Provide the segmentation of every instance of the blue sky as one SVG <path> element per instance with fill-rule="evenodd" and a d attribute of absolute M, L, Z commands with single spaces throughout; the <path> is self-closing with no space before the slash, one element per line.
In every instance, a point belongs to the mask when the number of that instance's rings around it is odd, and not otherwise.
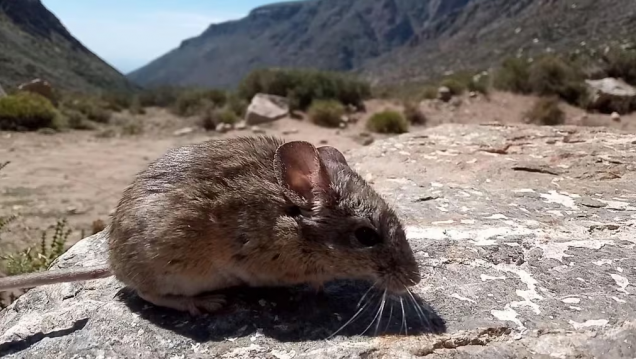
<path fill-rule="evenodd" d="M 157 57 L 178 46 L 182 40 L 198 35 L 212 23 L 221 22 L 244 17 L 252 8 L 275 1 L 269 0 L 104 0 L 42 0 L 43 4 L 56 15 L 69 31 L 88 48 L 120 71 L 127 73 L 140 67 Z"/>

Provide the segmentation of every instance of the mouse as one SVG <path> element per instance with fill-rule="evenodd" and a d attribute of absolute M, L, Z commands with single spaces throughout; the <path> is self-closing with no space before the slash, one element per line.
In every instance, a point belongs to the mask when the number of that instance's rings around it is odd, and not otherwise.
<path fill-rule="evenodd" d="M 420 271 L 402 223 L 392 207 L 348 163 L 342 152 L 331 146 L 316 146 L 306 141 L 286 141 L 276 137 L 261 135 L 209 140 L 170 149 L 138 173 L 123 193 L 105 230 L 108 237 L 108 262 L 100 266 L 65 269 L 0 278 L 0 290 L 27 288 L 48 284 L 114 277 L 145 301 L 158 306 L 196 315 L 215 312 L 228 304 L 221 290 L 239 286 L 264 287 L 307 284 L 320 291 L 327 282 L 340 279 L 368 281 L 373 286 L 399 296 L 421 281 Z"/>

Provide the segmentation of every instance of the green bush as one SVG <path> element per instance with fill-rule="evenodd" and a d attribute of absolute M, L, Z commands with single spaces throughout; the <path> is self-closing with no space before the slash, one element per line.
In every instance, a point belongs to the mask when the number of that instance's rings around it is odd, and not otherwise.
<path fill-rule="evenodd" d="M 546 56 L 539 59 L 531 66 L 529 74 L 529 83 L 533 93 L 543 97 L 556 96 L 573 105 L 579 105 L 583 104 L 587 97 L 587 91 L 582 71 L 572 63 L 555 56 Z"/>
<path fill-rule="evenodd" d="M 533 106 L 526 114 L 526 122 L 539 125 L 544 125 L 553 126 L 565 124 L 565 112 L 560 107 L 558 97 L 552 96 L 554 97 L 542 97 L 536 100 Z"/>
<path fill-rule="evenodd" d="M 427 118 L 416 103 L 406 102 L 404 105 L 404 109 L 403 113 L 408 122 L 413 125 L 424 125 L 428 122 Z"/>
<path fill-rule="evenodd" d="M 168 108 L 173 107 L 176 102 L 178 97 L 184 90 L 181 88 L 169 86 L 158 86 L 160 87 L 151 88 L 143 90 L 139 95 L 139 102 L 142 107 L 155 107 Z"/>
<path fill-rule="evenodd" d="M 367 125 L 368 130 L 379 133 L 396 134 L 400 134 L 408 132 L 409 126 L 407 121 L 399 112 L 393 111 L 383 111 L 385 112 L 376 113 L 368 120 Z"/>
<path fill-rule="evenodd" d="M 72 129 L 81 130 L 92 130 L 96 129 L 95 124 L 89 120 L 87 118 L 84 114 L 79 111 L 74 109 L 62 108 L 62 116 L 65 118 L 66 126 Z"/>
<path fill-rule="evenodd" d="M 604 69 L 609 77 L 621 78 L 626 82 L 636 87 L 636 50 L 626 50 L 619 48 L 612 48 L 604 58 Z"/>
<path fill-rule="evenodd" d="M 21 131 L 33 131 L 44 128 L 57 128 L 59 125 L 59 120 L 60 114 L 49 100 L 37 94 L 26 92 L 19 92 L 0 99 L 0 130 Z"/>
<path fill-rule="evenodd" d="M 217 111 L 217 116 L 219 123 L 229 124 L 233 125 L 236 124 L 239 120 L 239 118 L 234 111 L 228 108 L 225 108 Z"/>
<path fill-rule="evenodd" d="M 0 257 L 4 261 L 3 266 L 8 275 L 16 275 L 40 271 L 48 268 L 52 263 L 55 260 L 66 251 L 65 244 L 72 231 L 67 228 L 67 220 L 59 220 L 55 227 L 51 242 L 47 243 L 48 232 L 43 231 L 39 247 L 33 246 L 14 254 L 5 255 Z"/>
<path fill-rule="evenodd" d="M 141 101 L 139 96 L 134 96 L 129 107 L 129 110 L 131 114 L 136 115 L 142 115 L 146 113 L 145 108 L 142 106 Z"/>
<path fill-rule="evenodd" d="M 527 59 L 509 58 L 504 60 L 500 68 L 496 71 L 493 79 L 494 87 L 503 91 L 507 91 L 515 93 L 528 94 L 532 92 L 529 80 L 531 63 Z"/>
<path fill-rule="evenodd" d="M 225 105 L 227 99 L 224 92 L 216 90 L 188 90 L 179 95 L 174 106 L 173 111 L 176 114 L 182 116 L 193 116 L 201 111 L 206 101 L 212 102 L 215 106 L 220 107 Z"/>
<path fill-rule="evenodd" d="M 315 124 L 324 127 L 334 128 L 339 127 L 342 122 L 342 117 L 345 113 L 345 108 L 341 103 L 335 100 L 317 100 L 313 102 L 308 111 L 309 119 Z"/>
<path fill-rule="evenodd" d="M 287 97 L 293 110 L 305 110 L 316 100 L 336 100 L 345 105 L 350 105 L 363 109 L 363 101 L 371 96 L 371 88 L 368 83 L 360 80 L 349 74 L 313 70 L 285 69 L 258 69 L 247 75 L 241 82 L 239 86 L 239 93 L 242 98 L 249 101 L 258 93 L 263 93 L 280 96 Z"/>
<path fill-rule="evenodd" d="M 247 111 L 249 105 L 247 101 L 236 94 L 231 94 L 227 96 L 226 107 L 236 114 L 239 117 L 244 117 Z"/>
<path fill-rule="evenodd" d="M 438 95 L 438 88 L 431 86 L 426 86 L 422 91 L 422 96 L 424 99 L 428 99 L 431 100 L 437 99 Z"/>
<path fill-rule="evenodd" d="M 104 104 L 105 108 L 111 111 L 119 112 L 125 109 L 129 109 L 132 103 L 132 94 L 125 92 L 109 92 L 102 94 L 100 99 Z"/>

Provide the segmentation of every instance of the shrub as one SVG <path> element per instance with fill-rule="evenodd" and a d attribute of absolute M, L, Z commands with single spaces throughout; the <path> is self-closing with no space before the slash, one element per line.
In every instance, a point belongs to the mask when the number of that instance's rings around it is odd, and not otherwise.
<path fill-rule="evenodd" d="M 0 99 L 0 130 L 23 131 L 34 131 L 43 128 L 56 128 L 59 124 L 59 113 L 50 101 L 41 95 L 27 92 L 19 92 Z"/>
<path fill-rule="evenodd" d="M 51 242 L 47 243 L 48 234 L 46 230 L 42 234 L 41 241 L 38 250 L 35 245 L 17 253 L 1 256 L 0 257 L 4 262 L 3 266 L 9 275 L 16 275 L 44 270 L 48 268 L 52 263 L 55 260 L 66 251 L 65 245 L 71 233 L 71 229 L 67 229 L 67 220 L 59 220 L 55 227 Z"/>
<path fill-rule="evenodd" d="M 561 125 L 565 123 L 565 114 L 559 105 L 559 98 L 552 96 L 554 97 L 542 97 L 536 100 L 533 106 L 526 114 L 526 122 L 539 125 L 548 125 L 550 126 Z"/>
<path fill-rule="evenodd" d="M 532 91 L 529 81 L 530 67 L 530 63 L 527 59 L 509 58 L 504 60 L 500 68 L 495 73 L 493 80 L 495 87 L 501 90 L 515 93 L 528 94 Z"/>
<path fill-rule="evenodd" d="M 139 96 L 135 96 L 132 100 L 130 105 L 129 108 L 130 113 L 134 115 L 142 115 L 146 113 L 145 109 L 142 105 Z"/>
<path fill-rule="evenodd" d="M 217 111 L 217 116 L 219 123 L 229 124 L 233 125 L 237 123 L 239 119 L 235 112 L 228 108 L 227 108 L 222 109 Z"/>
<path fill-rule="evenodd" d="M 290 70 L 276 69 L 258 69 L 247 75 L 241 82 L 239 86 L 239 95 L 249 102 L 257 93 L 265 93 L 289 98 L 292 110 L 306 110 L 314 100 L 336 100 L 345 105 L 351 105 L 359 108 L 363 108 L 363 101 L 371 96 L 371 88 L 369 84 L 356 78 L 352 75 L 339 73 L 314 70 L 304 70 L 294 69 Z"/>
<path fill-rule="evenodd" d="M 94 130 L 96 127 L 94 123 L 88 120 L 84 114 L 77 110 L 73 109 L 63 108 L 62 110 L 62 114 L 66 121 L 66 126 L 72 129 L 81 130 Z"/>
<path fill-rule="evenodd" d="M 139 102 L 142 107 L 160 107 L 165 108 L 172 107 L 176 102 L 179 94 L 183 92 L 183 89 L 175 87 L 167 86 L 162 86 L 153 88 L 146 89 L 139 94 Z"/>
<path fill-rule="evenodd" d="M 456 79 L 450 78 L 448 78 L 443 80 L 440 84 L 440 86 L 442 86 L 447 87 L 450 91 L 452 95 L 457 96 L 463 94 L 466 89 L 466 88 L 465 84 Z"/>
<path fill-rule="evenodd" d="M 636 50 L 624 50 L 620 48 L 612 48 L 604 58 L 604 69 L 609 77 L 621 78 L 626 82 L 636 87 Z"/>
<path fill-rule="evenodd" d="M 248 102 L 244 99 L 235 94 L 232 94 L 227 97 L 226 107 L 235 113 L 239 117 L 244 117 L 247 111 L 248 106 L 249 106 Z"/>
<path fill-rule="evenodd" d="M 583 104 L 587 97 L 587 92 L 582 72 L 572 63 L 555 56 L 546 56 L 536 61 L 531 67 L 529 74 L 529 83 L 533 93 L 544 97 L 557 96 L 574 105 L 579 105 Z"/>
<path fill-rule="evenodd" d="M 345 113 L 345 108 L 340 102 L 333 100 L 315 100 L 309 108 L 308 114 L 311 121 L 315 124 L 320 126 L 334 128 L 339 127 L 342 121 L 342 117 Z"/>
<path fill-rule="evenodd" d="M 100 99 L 103 102 L 106 109 L 117 112 L 130 108 L 132 101 L 132 97 L 130 93 L 124 92 L 109 92 L 102 95 Z"/>
<path fill-rule="evenodd" d="M 407 121 L 399 112 L 391 111 L 384 111 L 374 115 L 368 120 L 367 125 L 368 129 L 373 132 L 382 133 L 399 134 L 408 132 L 409 125 Z"/>
<path fill-rule="evenodd" d="M 413 125 L 424 125 L 428 122 L 427 118 L 416 103 L 406 102 L 404 105 L 404 109 L 403 113 L 408 122 Z"/>
<path fill-rule="evenodd" d="M 426 86 L 422 91 L 422 96 L 425 100 L 426 99 L 432 100 L 437 99 L 438 95 L 438 89 L 432 86 Z"/>
<path fill-rule="evenodd" d="M 212 102 L 216 106 L 220 107 L 225 105 L 226 99 L 227 99 L 224 92 L 216 90 L 189 90 L 182 93 L 177 99 L 173 110 L 177 115 L 184 116 L 192 116 L 201 111 L 206 100 Z"/>

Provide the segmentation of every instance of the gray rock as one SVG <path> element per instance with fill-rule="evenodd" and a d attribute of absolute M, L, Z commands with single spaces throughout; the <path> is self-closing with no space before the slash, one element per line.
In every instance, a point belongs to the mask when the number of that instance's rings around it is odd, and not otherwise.
<path fill-rule="evenodd" d="M 619 79 L 611 78 L 605 78 L 597 80 L 586 80 L 590 102 L 591 109 L 603 109 L 621 113 L 628 113 L 631 109 L 631 105 L 636 99 L 636 88 Z"/>
<path fill-rule="evenodd" d="M 444 125 L 386 139 L 347 153 L 347 160 L 392 204 L 402 219 L 425 280 L 413 289 L 416 306 L 410 296 L 403 298 L 404 316 L 399 300 L 387 300 L 378 322 L 379 293 L 372 291 L 363 302 L 368 304 L 358 317 L 330 340 L 324 341 L 357 313 L 357 304 L 367 291 L 366 283 L 335 282 L 328 285 L 320 297 L 305 287 L 239 290 L 230 292 L 228 310 L 199 319 L 146 304 L 112 278 L 32 289 L 0 313 L 0 355 L 4 358 L 307 358 L 553 358 L 556 352 L 559 358 L 633 358 L 636 351 L 636 212 L 635 173 L 623 165 L 597 161 L 597 156 L 610 156 L 628 164 L 636 161 L 633 145 L 636 135 L 607 130 L 578 128 L 577 133 L 586 143 L 561 142 L 559 151 L 573 156 L 554 156 L 554 147 L 543 145 L 543 139 L 564 134 L 564 127 Z M 80 241 L 54 263 L 53 268 L 94 265 L 105 261 L 106 236 L 101 233 Z M 510 161 L 541 161 L 562 171 L 557 175 L 513 170 Z M 479 150 L 483 145 L 509 141 L 522 143 L 513 155 L 494 155 Z M 595 201 L 609 204 L 601 208 L 582 206 L 579 199 L 592 195 Z M 598 179 L 604 170 L 621 174 L 609 180 Z M 407 159 L 400 152 L 411 153 Z"/>
<path fill-rule="evenodd" d="M 247 110 L 245 121 L 247 125 L 255 125 L 273 122 L 283 118 L 288 115 L 290 110 L 288 100 L 283 97 L 266 94 L 256 94 L 252 100 Z"/>
<path fill-rule="evenodd" d="M 183 136 L 194 132 L 194 128 L 190 127 L 185 127 L 174 132 L 173 135 L 176 136 Z"/>

